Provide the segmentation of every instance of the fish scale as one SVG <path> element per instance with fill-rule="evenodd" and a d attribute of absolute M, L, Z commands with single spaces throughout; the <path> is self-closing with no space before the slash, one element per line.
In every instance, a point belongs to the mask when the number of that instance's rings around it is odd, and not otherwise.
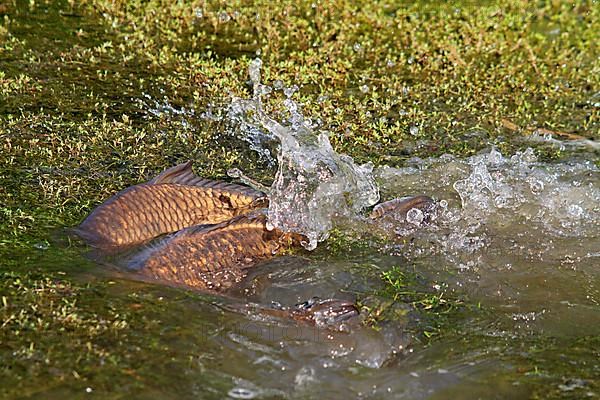
<path fill-rule="evenodd" d="M 298 246 L 307 239 L 302 235 L 267 229 L 265 210 L 250 212 L 254 209 L 266 207 L 268 202 L 264 193 L 242 186 L 198 178 L 191 172 L 191 162 L 167 170 L 149 182 L 131 187 L 117 194 L 94 210 L 75 231 L 94 246 L 109 250 L 118 250 L 143 243 L 166 233 L 178 232 L 154 245 L 145 247 L 129 260 L 129 266 L 141 276 L 171 284 L 215 292 L 223 292 L 242 280 L 247 274 L 247 269 L 262 261 L 273 257 L 283 249 Z M 310 321 L 318 325 L 344 320 L 358 314 L 358 309 L 351 303 L 333 299 L 318 301 L 290 310 L 264 310 L 266 314 Z M 379 205 L 373 211 L 370 218 L 377 219 L 389 214 L 404 215 L 412 208 L 428 210 L 433 206 L 433 200 L 424 195 L 393 200 Z"/>
<path fill-rule="evenodd" d="M 188 228 L 140 253 L 131 263 L 142 275 L 174 284 L 181 284 L 200 289 L 220 290 L 227 288 L 247 274 L 244 270 L 261 260 L 271 258 L 282 246 L 281 238 L 285 236 L 281 231 L 266 231 L 266 216 L 262 214 L 237 216 L 229 221 L 214 225 Z M 225 275 L 236 279 L 227 282 L 223 281 L 228 279 Z M 215 282 L 220 282 L 217 288 Z M 226 270 L 230 274 L 223 274 Z"/>
<path fill-rule="evenodd" d="M 264 193 L 239 185 L 202 179 L 193 174 L 190 162 L 168 169 L 147 183 L 138 184 L 120 192 L 98 207 L 74 230 L 93 246 L 107 250 L 115 250 L 140 244 L 164 234 L 175 232 L 181 229 L 195 225 L 220 223 L 259 207 L 263 207 L 267 201 Z"/>

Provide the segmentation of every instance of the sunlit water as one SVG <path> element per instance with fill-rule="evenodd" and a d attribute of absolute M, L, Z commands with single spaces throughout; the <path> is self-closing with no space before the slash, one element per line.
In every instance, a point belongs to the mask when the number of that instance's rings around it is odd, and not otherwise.
<path fill-rule="evenodd" d="M 381 398 L 416 399 L 529 398 L 529 383 L 548 384 L 574 398 L 598 398 L 579 377 L 600 376 L 597 348 L 573 345 L 578 340 L 600 335 L 600 170 L 583 157 L 555 164 L 539 162 L 531 150 L 516 154 L 500 154 L 492 148 L 466 160 L 448 156 L 432 159 L 412 159 L 405 168 L 359 166 L 349 157 L 334 152 L 324 132 L 318 131 L 292 99 L 295 89 L 261 83 L 259 59 L 252 64 L 250 77 L 255 90 L 251 99 L 233 99 L 225 110 L 206 110 L 202 118 L 227 120 L 250 149 L 278 168 L 272 189 L 271 224 L 305 233 L 311 238 L 306 247 L 317 249 L 294 257 L 281 257 L 257 267 L 232 294 L 236 299 L 202 295 L 160 285 L 139 284 L 101 268 L 92 269 L 86 261 L 63 255 L 43 240 L 13 262 L 15 269 L 42 268 L 87 281 L 91 287 L 110 287 L 89 299 L 99 310 L 114 306 L 110 299 L 121 299 L 115 313 L 139 303 L 149 308 L 138 311 L 149 330 L 136 331 L 135 318 L 128 338 L 96 338 L 114 346 L 114 353 L 132 357 L 131 384 L 115 387 L 110 376 L 86 376 L 81 390 L 52 366 L 30 377 L 24 368 L 18 390 L 45 398 L 91 398 L 101 394 L 102 384 L 116 397 L 151 398 Z M 345 332 L 333 332 L 262 315 L 257 308 L 289 306 L 313 297 L 351 299 L 369 296 L 383 285 L 379 273 L 394 266 L 421 273 L 431 290 L 448 291 L 473 307 L 452 318 L 460 334 L 442 332 L 425 347 L 416 316 L 406 312 L 375 331 L 356 322 L 347 325 Z M 427 218 L 414 211 L 408 221 L 389 219 L 374 224 L 364 217 L 365 208 L 379 201 L 409 194 L 427 194 L 439 200 L 439 207 Z M 193 108 L 175 107 L 159 89 L 155 99 L 147 93 L 135 100 L 145 117 L 179 121 L 185 128 L 201 117 Z M 334 225 L 349 235 L 372 240 L 372 246 L 329 254 L 327 236 Z M 273 90 L 285 91 L 289 120 L 277 121 L 262 110 L 261 100 Z M 29 28 L 30 44 L 42 43 L 39 32 L 70 49 L 67 30 L 54 31 L 44 18 Z M 528 140 L 552 143 L 567 152 L 580 147 L 598 149 L 595 141 L 560 141 L 552 137 L 531 135 Z M 73 32 L 88 20 L 55 13 L 55 21 L 69 25 Z M 111 110 L 116 117 L 133 110 L 115 105 Z M 129 97 L 115 91 L 114 97 L 129 105 Z M 101 29 L 96 22 L 84 30 Z M 399 311 L 409 309 L 399 303 Z"/>
<path fill-rule="evenodd" d="M 224 118 L 241 141 L 278 167 L 270 190 L 269 222 L 282 229 L 304 233 L 309 239 L 305 251 L 296 256 L 279 257 L 256 267 L 230 297 L 177 297 L 178 290 L 158 285 L 142 286 L 135 290 L 161 299 L 165 308 L 158 331 L 139 333 L 144 343 L 159 335 L 164 350 L 146 354 L 150 376 L 158 375 L 157 382 L 146 379 L 136 393 L 143 397 L 161 397 L 175 392 L 186 398 L 382 398 L 413 399 L 436 398 L 529 398 L 533 359 L 541 368 L 565 361 L 600 371 L 600 366 L 566 352 L 537 355 L 550 342 L 568 343 L 600 333 L 600 170 L 584 157 L 554 164 L 540 162 L 531 148 L 511 156 L 490 148 L 466 160 L 447 155 L 434 159 L 411 159 L 404 168 L 355 164 L 351 157 L 334 152 L 326 133 L 313 126 L 292 99 L 294 88 L 274 88 L 260 82 L 260 60 L 254 60 L 249 71 L 255 95 L 248 99 L 234 98 L 223 111 L 203 118 Z M 366 313 L 337 332 L 263 314 L 260 309 L 289 307 L 314 297 L 369 301 L 384 284 L 379 274 L 394 267 L 420 274 L 429 290 L 464 299 L 465 311 L 450 315 L 450 329 L 423 345 L 425 325 L 407 304 L 395 304 L 398 316 L 375 329 L 361 325 Z M 426 215 L 415 209 L 405 219 L 392 216 L 374 222 L 366 217 L 369 207 L 381 200 L 420 193 L 437 199 L 437 207 Z M 278 121 L 264 112 L 261 99 L 273 90 L 286 90 L 287 121 Z M 346 251 L 328 252 L 328 236 L 333 226 L 361 244 Z M 198 116 L 146 98 L 150 115 L 174 115 L 192 119 Z M 575 372 L 560 387 L 553 376 L 556 389 L 590 395 Z M 132 284 L 124 278 L 114 287 L 114 296 L 128 296 Z M 187 360 L 169 367 L 171 360 Z"/>
<path fill-rule="evenodd" d="M 315 249 L 318 241 L 324 241 L 333 225 L 332 220 L 336 218 L 353 216 L 365 208 L 374 205 L 379 199 L 378 189 L 372 177 L 372 164 L 356 165 L 350 156 L 335 153 L 325 132 L 314 132 L 310 124 L 298 110 L 298 106 L 290 97 L 283 103 L 291 115 L 288 123 L 283 125 L 267 115 L 263 110 L 261 99 L 263 95 L 269 94 L 272 89 L 260 82 L 261 59 L 256 59 L 250 64 L 249 73 L 254 89 L 254 97 L 250 99 L 234 99 L 229 108 L 228 118 L 238 123 L 240 137 L 250 142 L 252 148 L 268 156 L 272 156 L 268 148 L 262 145 L 272 137 L 278 139 L 277 154 L 278 169 L 269 193 L 270 203 L 268 214 L 271 226 L 287 231 L 293 231 L 304 235 L 309 239 L 305 246 L 309 250 Z M 294 89 L 285 89 L 284 93 L 288 96 L 293 95 Z"/>
<path fill-rule="evenodd" d="M 599 303 L 600 253 L 600 173 L 591 162 L 579 161 L 551 165 L 537 162 L 532 150 L 528 150 L 510 157 L 504 157 L 495 150 L 463 160 L 447 156 L 436 160 L 414 160 L 413 166 L 401 169 L 382 167 L 377 173 L 385 192 L 392 194 L 413 191 L 425 187 L 427 192 L 442 201 L 435 222 L 415 234 L 416 239 L 410 246 L 390 245 L 389 251 L 407 255 L 419 263 L 433 275 L 446 276 L 446 280 L 472 294 L 473 298 L 502 310 L 499 318 L 506 319 L 507 334 L 533 331 L 553 335 L 572 335 L 597 334 L 600 327 Z"/>
<path fill-rule="evenodd" d="M 226 116 L 239 129 L 238 136 L 266 158 L 277 159 L 278 169 L 271 188 L 269 216 L 273 225 L 309 236 L 308 250 L 327 239 L 329 230 L 335 225 L 351 235 L 374 238 L 372 249 L 331 258 L 322 250 L 314 256 L 280 258 L 256 268 L 232 295 L 263 306 L 291 306 L 314 296 L 351 299 L 372 292 L 383 285 L 375 273 L 364 279 L 355 272 L 367 264 L 382 272 L 397 265 L 415 269 L 432 282 L 432 290 L 446 289 L 493 313 L 489 316 L 468 317 L 458 323 L 472 324 L 473 338 L 442 337 L 425 349 L 407 328 L 411 316 L 384 324 L 380 330 L 363 327 L 357 320 L 340 332 L 331 332 L 292 322 L 264 317 L 249 304 L 247 311 L 227 313 L 225 326 L 216 328 L 205 343 L 206 351 L 218 361 L 219 372 L 231 380 L 230 398 L 310 397 L 407 398 L 453 397 L 472 398 L 472 394 L 527 397 L 527 386 L 522 384 L 511 358 L 527 357 L 528 350 L 520 345 L 545 338 L 574 338 L 600 334 L 600 172 L 591 161 L 581 160 L 552 164 L 539 162 L 531 149 L 512 155 L 502 155 L 493 148 L 465 160 L 446 155 L 435 159 L 412 159 L 405 168 L 357 166 L 350 157 L 334 153 L 325 133 L 314 130 L 290 97 L 285 103 L 291 119 L 277 123 L 262 110 L 261 98 L 274 89 L 260 83 L 260 61 L 256 59 L 249 70 L 255 93 L 252 99 L 234 99 Z M 429 216 L 413 209 L 405 220 L 389 217 L 374 223 L 363 216 L 365 208 L 378 202 L 379 192 L 384 200 L 405 195 L 427 194 L 439 202 Z"/>

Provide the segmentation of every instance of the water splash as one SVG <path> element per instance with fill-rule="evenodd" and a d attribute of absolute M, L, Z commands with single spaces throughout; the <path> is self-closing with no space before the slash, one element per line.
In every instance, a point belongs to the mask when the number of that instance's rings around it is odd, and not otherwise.
<path fill-rule="evenodd" d="M 560 260 L 570 252 L 582 257 L 592 253 L 597 244 L 600 222 L 600 170 L 590 161 L 575 161 L 558 164 L 540 163 L 531 148 L 507 158 L 493 149 L 488 153 L 477 155 L 464 160 L 447 155 L 437 159 L 424 160 L 416 159 L 406 168 L 379 167 L 374 173 L 382 186 L 382 192 L 393 195 L 424 192 L 441 200 L 435 223 L 422 233 L 424 239 L 419 250 L 428 249 L 449 259 L 459 270 L 488 269 L 500 259 L 494 252 L 509 253 L 531 259 Z M 572 245 L 575 240 L 578 246 Z"/>
<path fill-rule="evenodd" d="M 303 245 L 310 250 L 314 249 L 318 242 L 326 239 L 337 218 L 354 216 L 366 207 L 373 205 L 379 200 L 378 188 L 374 180 L 372 164 L 356 165 L 351 157 L 334 152 L 326 132 L 316 132 L 311 122 L 303 117 L 296 102 L 291 97 L 298 87 L 283 89 L 287 98 L 283 103 L 290 116 L 285 125 L 268 116 L 263 109 L 261 98 L 274 90 L 260 82 L 261 59 L 256 59 L 250 64 L 249 73 L 253 88 L 253 98 L 249 99 L 234 98 L 228 110 L 228 117 L 239 125 L 238 132 L 259 153 L 271 158 L 275 150 L 277 155 L 278 169 L 269 193 L 270 203 L 268 214 L 270 226 L 305 235 L 309 241 Z M 274 149 L 272 145 L 274 138 L 278 141 L 278 147 Z"/>

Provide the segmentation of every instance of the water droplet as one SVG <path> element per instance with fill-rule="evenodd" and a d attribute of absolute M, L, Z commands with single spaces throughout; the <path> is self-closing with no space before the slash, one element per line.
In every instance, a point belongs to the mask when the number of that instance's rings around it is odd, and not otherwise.
<path fill-rule="evenodd" d="M 282 90 L 284 88 L 284 84 L 282 80 L 275 80 L 273 83 L 273 88 L 277 90 Z"/>
<path fill-rule="evenodd" d="M 423 222 L 424 218 L 424 214 L 421 210 L 416 208 L 412 208 L 407 212 L 406 217 L 407 222 L 408 222 L 415 225 L 419 225 Z"/>
<path fill-rule="evenodd" d="M 297 85 L 293 85 L 293 86 L 285 88 L 284 90 L 284 94 L 287 98 L 291 98 L 292 97 L 294 93 L 298 91 L 298 87 Z"/>
<path fill-rule="evenodd" d="M 574 204 L 572 204 L 568 206 L 568 212 L 572 217 L 579 218 L 583 215 L 584 211 L 582 207 L 578 205 Z"/>
<path fill-rule="evenodd" d="M 250 389 L 238 387 L 231 389 L 228 393 L 229 396 L 236 399 L 252 399 L 256 397 L 257 393 L 254 391 Z"/>
<path fill-rule="evenodd" d="M 39 250 L 47 250 L 50 246 L 48 242 L 38 242 L 33 245 L 33 247 Z"/>
<path fill-rule="evenodd" d="M 203 15 L 203 10 L 200 8 L 198 8 L 194 10 L 194 15 L 195 13 L 196 18 L 203 18 L 204 14 Z"/>
<path fill-rule="evenodd" d="M 509 200 L 507 197 L 500 195 L 501 196 L 496 196 L 496 198 L 494 200 L 496 207 L 500 208 L 504 208 L 508 206 L 509 204 Z"/>
<path fill-rule="evenodd" d="M 495 165 L 499 165 L 503 162 L 505 161 L 505 160 L 501 153 L 495 149 L 492 149 L 488 155 L 487 159 L 490 164 Z"/>
<path fill-rule="evenodd" d="M 542 181 L 534 179 L 532 179 L 528 181 L 530 186 L 530 189 L 533 194 L 537 194 L 541 193 L 544 189 L 544 184 Z"/>
<path fill-rule="evenodd" d="M 369 86 L 365 84 L 365 85 L 360 86 L 360 88 L 359 88 L 361 92 L 367 94 L 369 90 Z"/>
<path fill-rule="evenodd" d="M 256 85 L 260 84 L 260 70 L 262 66 L 262 61 L 260 58 L 256 58 L 250 63 L 249 68 L 249 72 L 250 80 Z"/>
<path fill-rule="evenodd" d="M 360 43 L 356 43 L 353 45 L 353 49 L 355 52 L 359 52 L 362 48 L 361 44 Z"/>
<path fill-rule="evenodd" d="M 223 11 L 218 14 L 218 16 L 219 22 L 224 23 L 229 22 L 231 19 L 230 15 L 225 11 Z"/>
<path fill-rule="evenodd" d="M 409 128 L 409 133 L 414 136 L 416 136 L 419 132 L 419 128 L 417 126 L 413 125 Z"/>

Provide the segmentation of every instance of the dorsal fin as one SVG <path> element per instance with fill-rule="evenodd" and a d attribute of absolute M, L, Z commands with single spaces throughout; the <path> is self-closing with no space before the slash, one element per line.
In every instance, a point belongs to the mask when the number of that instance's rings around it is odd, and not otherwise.
<path fill-rule="evenodd" d="M 261 198 L 267 196 L 262 192 L 258 191 L 249 187 L 230 183 L 210 180 L 199 177 L 195 175 L 192 169 L 192 161 L 188 161 L 185 163 L 177 165 L 166 170 L 148 182 L 148 184 L 156 185 L 161 184 L 175 184 L 193 186 L 212 188 L 216 190 L 222 190 L 236 192 L 254 198 Z"/>
<path fill-rule="evenodd" d="M 182 184 L 203 186 L 204 181 L 209 182 L 208 180 L 197 177 L 193 172 L 192 167 L 192 160 L 186 162 L 167 169 L 148 182 L 150 184 Z"/>

